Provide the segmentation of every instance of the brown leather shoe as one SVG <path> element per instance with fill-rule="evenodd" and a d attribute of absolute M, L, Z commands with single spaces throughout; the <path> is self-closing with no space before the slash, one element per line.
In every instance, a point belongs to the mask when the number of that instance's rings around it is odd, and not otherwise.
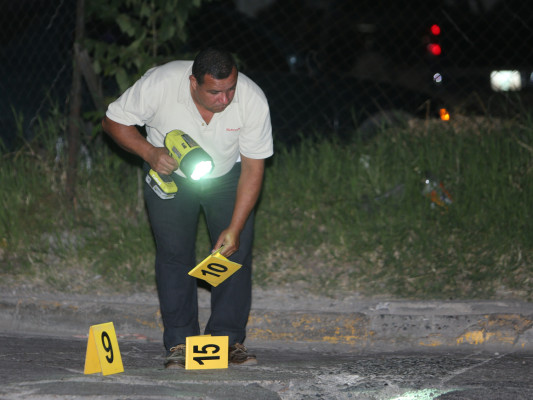
<path fill-rule="evenodd" d="M 167 356 L 164 364 L 165 368 L 185 368 L 185 344 L 180 344 L 170 349 L 170 353 Z"/>
<path fill-rule="evenodd" d="M 228 360 L 229 364 L 238 365 L 257 365 L 257 359 L 255 355 L 249 353 L 245 346 L 239 343 L 235 343 L 233 346 L 229 346 L 229 351 Z"/>

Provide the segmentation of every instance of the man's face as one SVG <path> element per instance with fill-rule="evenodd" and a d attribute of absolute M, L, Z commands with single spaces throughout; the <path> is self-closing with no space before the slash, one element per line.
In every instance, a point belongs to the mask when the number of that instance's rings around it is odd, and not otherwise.
<path fill-rule="evenodd" d="M 204 77 L 204 82 L 200 85 L 193 75 L 190 76 L 191 92 L 193 100 L 198 107 L 213 113 L 218 113 L 223 111 L 230 104 L 234 97 L 235 93 L 238 75 L 237 69 L 235 67 L 229 77 L 225 79 L 216 79 L 212 76 L 207 74 Z"/>

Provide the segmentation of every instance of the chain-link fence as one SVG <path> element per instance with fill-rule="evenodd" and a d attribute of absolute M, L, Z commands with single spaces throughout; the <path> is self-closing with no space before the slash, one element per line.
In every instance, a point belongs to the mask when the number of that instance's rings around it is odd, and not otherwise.
<path fill-rule="evenodd" d="M 302 130 L 350 132 L 355 127 L 368 127 L 370 116 L 417 115 L 424 117 L 438 117 L 438 110 L 443 106 L 458 112 L 494 112 L 502 99 L 508 112 L 527 108 L 533 68 L 533 17 L 527 2 L 516 0 L 410 0 L 249 0 L 215 1 L 204 4 L 188 21 L 189 37 L 182 54 L 190 54 L 207 45 L 224 46 L 236 54 L 242 71 L 254 78 L 264 89 L 271 104 L 274 128 L 278 135 Z M 76 9 L 75 0 L 2 0 L 0 19 L 0 126 L 3 140 L 8 143 L 19 126 L 30 136 L 33 123 L 54 109 L 66 111 L 72 76 L 72 54 Z M 89 36 L 94 25 L 87 21 L 86 30 Z M 106 93 L 112 97 L 119 93 Z"/>
<path fill-rule="evenodd" d="M 72 78 L 71 57 L 75 19 L 75 6 L 72 1 L 22 0 L 2 0 L 0 18 L 0 137 L 8 146 L 21 127 L 27 130 L 41 116 L 46 116 L 51 107 L 64 108 Z"/>

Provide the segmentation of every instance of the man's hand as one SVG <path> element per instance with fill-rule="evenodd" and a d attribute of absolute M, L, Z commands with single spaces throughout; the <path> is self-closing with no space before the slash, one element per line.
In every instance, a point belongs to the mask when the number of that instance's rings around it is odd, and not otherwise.
<path fill-rule="evenodd" d="M 221 248 L 223 245 L 223 248 L 220 253 L 222 255 L 225 257 L 229 257 L 238 250 L 240 243 L 240 238 L 239 240 L 240 232 L 231 230 L 229 227 L 228 229 L 224 230 L 220 235 L 213 251 L 214 252 Z"/>
<path fill-rule="evenodd" d="M 166 148 L 158 147 L 154 147 L 149 153 L 147 161 L 152 169 L 157 172 L 164 175 L 169 175 L 179 167 L 177 161 L 168 154 L 168 150 Z"/>

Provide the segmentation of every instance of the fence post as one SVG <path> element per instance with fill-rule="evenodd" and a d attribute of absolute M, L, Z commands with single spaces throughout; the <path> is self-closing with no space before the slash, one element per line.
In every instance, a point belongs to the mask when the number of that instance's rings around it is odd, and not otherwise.
<path fill-rule="evenodd" d="M 73 69 L 72 84 L 70 98 L 70 107 L 68 125 L 68 157 L 67 168 L 66 191 L 67 199 L 71 205 L 75 205 L 75 187 L 76 183 L 78 159 L 81 140 L 81 89 L 82 91 L 81 83 L 82 75 L 79 55 L 81 42 L 84 36 L 84 0 L 77 0 L 76 17 L 75 38 L 73 48 Z"/>

